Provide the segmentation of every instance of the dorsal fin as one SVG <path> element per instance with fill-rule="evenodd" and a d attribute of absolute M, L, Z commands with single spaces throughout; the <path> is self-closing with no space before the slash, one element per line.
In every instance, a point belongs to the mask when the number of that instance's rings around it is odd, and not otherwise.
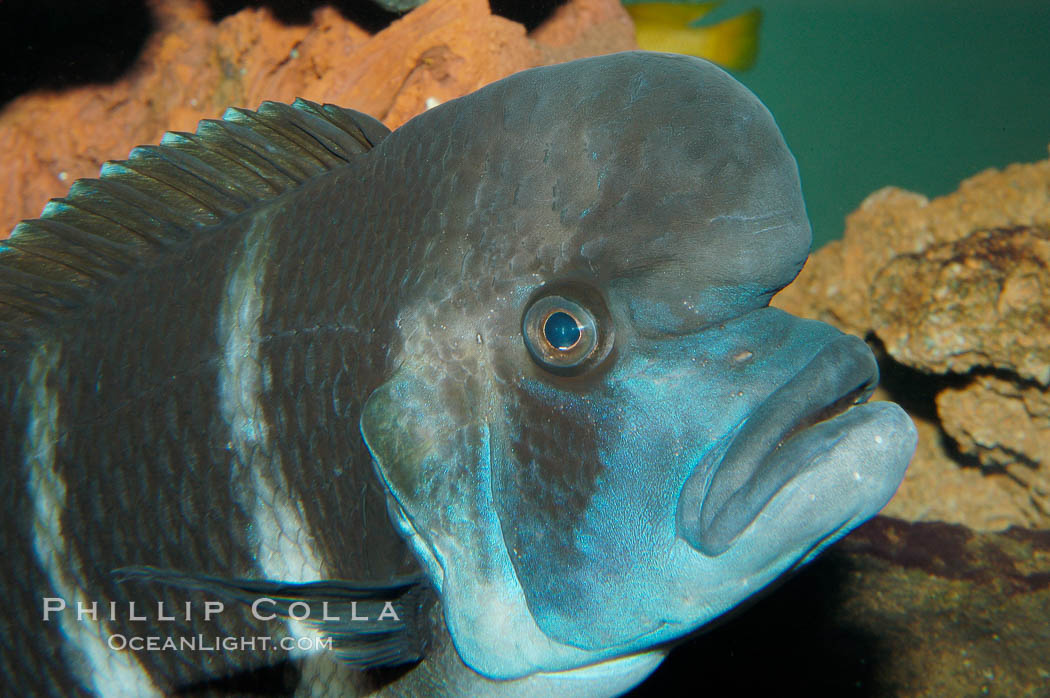
<path fill-rule="evenodd" d="M 64 310 L 78 307 L 103 286 L 175 244 L 190 238 L 198 229 L 219 224 L 261 202 L 284 193 L 316 175 L 347 162 L 355 154 L 367 151 L 391 132 L 378 121 L 360 112 L 298 99 L 291 105 L 264 101 L 257 111 L 229 108 L 221 120 L 202 120 L 195 133 L 167 132 L 159 144 L 134 148 L 127 160 L 104 163 L 99 178 L 76 180 L 66 197 L 49 201 L 39 219 L 19 222 L 8 240 L 0 240 L 0 362 Z"/>

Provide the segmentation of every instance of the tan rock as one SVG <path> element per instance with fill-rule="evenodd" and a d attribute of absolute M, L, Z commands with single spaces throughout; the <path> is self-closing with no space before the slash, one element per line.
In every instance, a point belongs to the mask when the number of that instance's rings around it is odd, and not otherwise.
<path fill-rule="evenodd" d="M 1045 515 L 1050 516 L 1050 392 L 1034 385 L 1025 385 L 993 375 L 982 375 L 960 388 L 945 388 L 936 397 L 938 415 L 945 430 L 963 453 L 974 457 L 989 469 L 1000 469 L 1028 489 L 1033 504 Z"/>
<path fill-rule="evenodd" d="M 617 0 L 571 0 L 529 36 L 522 25 L 491 14 L 487 0 L 432 0 L 373 36 L 325 6 L 316 10 L 309 26 L 284 26 L 266 8 L 250 8 L 212 24 L 203 0 L 153 0 L 152 8 L 159 25 L 131 74 L 111 85 L 87 86 L 60 92 L 38 92 L 14 100 L 0 112 L 0 149 L 8 158 L 7 176 L 0 182 L 0 239 L 21 219 L 37 216 L 48 198 L 63 195 L 75 178 L 96 176 L 103 161 L 123 158 L 135 145 L 157 142 L 165 130 L 192 131 L 199 119 L 219 117 L 227 106 L 257 107 L 262 100 L 290 101 L 296 97 L 339 104 L 375 115 L 393 129 L 431 104 L 455 98 L 514 72 L 546 63 L 635 48 L 632 23 Z"/>
<path fill-rule="evenodd" d="M 1005 530 L 1012 525 L 1034 528 L 1048 528 L 1047 509 L 1033 505 L 1032 496 L 1034 489 L 1029 483 L 1019 481 L 1003 470 L 987 470 L 955 460 L 945 447 L 942 426 L 937 422 L 912 416 L 920 435 L 916 454 L 897 493 L 881 513 L 910 521 L 938 521 L 965 525 L 979 531 Z"/>
<path fill-rule="evenodd" d="M 870 325 L 894 360 L 930 373 L 965 373 L 979 366 L 1010 371 L 1022 378 L 1050 386 L 1050 228 L 1019 227 L 978 231 L 951 243 L 933 244 L 920 253 L 899 255 L 878 273 L 870 288 Z"/>
<path fill-rule="evenodd" d="M 1049 159 L 1030 164 L 1013 164 L 1001 171 L 989 169 L 964 181 L 956 192 L 930 200 L 921 195 L 892 187 L 884 188 L 869 195 L 856 211 L 847 216 L 843 239 L 827 244 L 811 257 L 798 280 L 775 297 L 774 305 L 803 316 L 825 318 L 850 331 L 862 334 L 870 328 L 870 288 L 876 276 L 893 259 L 902 254 L 916 253 L 935 243 L 953 242 L 977 230 L 1025 225 L 1050 225 L 1050 163 Z"/>

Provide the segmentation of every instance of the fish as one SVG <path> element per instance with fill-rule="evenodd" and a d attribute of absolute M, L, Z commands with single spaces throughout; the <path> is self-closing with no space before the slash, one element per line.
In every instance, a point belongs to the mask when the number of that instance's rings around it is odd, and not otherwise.
<path fill-rule="evenodd" d="M 794 159 L 766 106 L 730 75 L 705 59 L 632 51 L 526 70 L 420 114 L 393 132 L 361 111 L 302 100 L 237 109 L 103 165 L 99 178 L 79 180 L 0 245 L 0 459 L 4 480 L 0 688 L 4 694 L 138 696 L 201 692 L 337 695 L 617 695 L 644 680 L 675 645 L 795 570 L 882 508 L 897 489 L 916 446 L 916 428 L 897 404 L 870 400 L 879 368 L 864 340 L 768 306 L 771 297 L 795 278 L 808 256 L 811 234 Z"/>
<path fill-rule="evenodd" d="M 400 13 L 405 13 L 423 4 L 427 0 L 371 0 L 373 4 L 378 6 L 387 12 Z"/>
<path fill-rule="evenodd" d="M 752 68 L 758 56 L 759 35 L 762 13 L 758 7 L 709 25 L 698 25 L 699 21 L 719 6 L 720 2 L 642 2 L 625 2 L 623 6 L 634 22 L 637 45 L 642 49 L 655 51 L 676 52 L 705 58 L 731 70 L 743 71 Z"/>

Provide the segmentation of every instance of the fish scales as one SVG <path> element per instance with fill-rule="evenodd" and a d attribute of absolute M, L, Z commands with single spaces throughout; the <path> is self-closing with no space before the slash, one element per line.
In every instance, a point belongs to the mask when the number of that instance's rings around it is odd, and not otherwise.
<path fill-rule="evenodd" d="M 878 378 L 873 358 L 860 340 L 765 307 L 803 265 L 810 240 L 795 164 L 765 108 L 739 84 L 706 61 L 665 54 L 630 52 L 527 71 L 429 111 L 391 134 L 370 116 L 305 101 L 236 111 L 103 168 L 101 180 L 75 183 L 68 198 L 49 204 L 42 221 L 21 223 L 0 253 L 0 397 L 5 517 L 3 680 L 9 689 L 50 695 L 282 690 L 315 694 L 614 695 L 641 681 L 676 643 L 875 513 L 894 491 L 914 447 L 914 428 L 896 405 L 865 402 Z M 115 651 L 110 641 L 149 633 L 173 636 L 336 638 L 337 651 Z M 295 601 L 315 611 L 322 603 L 398 608 L 396 621 L 301 621 L 289 610 Z M 134 621 L 132 603 L 197 608 L 191 619 Z M 79 618 L 69 609 L 42 621 L 44 598 L 102 605 L 101 619 Z M 262 595 L 275 598 L 277 617 L 261 622 L 251 604 Z M 223 612 L 205 621 L 200 608 L 214 598 L 225 601 Z"/>

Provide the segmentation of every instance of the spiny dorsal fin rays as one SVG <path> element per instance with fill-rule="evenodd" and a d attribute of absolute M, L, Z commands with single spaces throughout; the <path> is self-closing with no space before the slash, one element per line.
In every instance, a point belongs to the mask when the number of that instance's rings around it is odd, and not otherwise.
<path fill-rule="evenodd" d="M 108 239 L 100 239 L 78 228 L 53 219 L 39 219 L 32 228 L 24 229 L 16 239 L 8 241 L 8 246 L 22 253 L 26 259 L 13 261 L 17 265 L 20 260 L 27 265 L 37 264 L 39 268 L 35 273 L 46 272 L 49 264 L 65 265 L 72 280 L 79 273 L 99 281 L 115 279 L 126 266 L 134 261 L 134 250 L 126 244 Z"/>
<path fill-rule="evenodd" d="M 330 104 L 321 105 L 297 97 L 292 106 L 302 111 L 325 119 L 357 140 L 364 150 L 369 150 L 386 137 L 390 132 L 383 123 L 369 115 L 346 109 Z"/>
<path fill-rule="evenodd" d="M 239 161 L 242 167 L 250 168 L 261 178 L 279 191 L 284 191 L 303 179 L 303 172 L 286 162 L 278 150 L 270 145 L 267 140 L 250 127 L 230 121 L 222 120 L 207 120 L 200 123 L 196 134 L 199 138 L 213 140 L 228 149 L 231 156 Z"/>
<path fill-rule="evenodd" d="M 77 180 L 66 197 L 49 201 L 39 219 L 20 222 L 14 229 L 9 240 L 0 241 L 0 360 L 7 357 L 65 310 L 81 306 L 93 294 L 178 243 L 297 186 L 319 174 L 348 162 L 353 156 L 367 151 L 390 133 L 381 123 L 366 115 L 332 105 L 319 105 L 299 98 L 293 105 L 265 102 L 256 110 L 228 109 L 222 120 L 202 120 L 195 133 L 166 133 L 160 144 L 136 147 L 126 160 L 105 162 L 98 178 Z"/>
<path fill-rule="evenodd" d="M 170 150 L 188 154 L 227 174 L 227 186 L 234 188 L 257 200 L 279 195 L 283 190 L 273 176 L 267 177 L 266 171 L 270 163 L 257 155 L 249 148 L 243 146 L 231 139 L 223 143 L 224 135 L 221 121 L 207 120 L 199 124 L 197 133 L 171 132 L 164 134 L 160 144 Z"/>

